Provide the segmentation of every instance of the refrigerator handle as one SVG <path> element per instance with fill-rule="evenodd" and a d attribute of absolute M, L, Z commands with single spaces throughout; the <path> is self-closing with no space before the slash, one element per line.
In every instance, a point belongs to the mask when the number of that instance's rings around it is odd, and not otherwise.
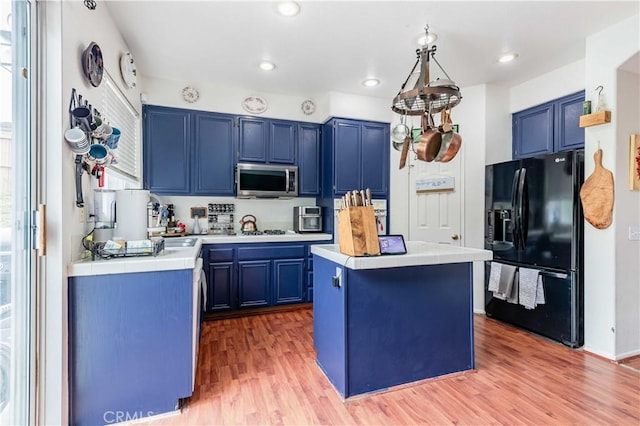
<path fill-rule="evenodd" d="M 519 251 L 519 233 L 520 221 L 518 213 L 518 188 L 520 173 L 520 169 L 517 169 L 514 174 L 513 182 L 512 187 L 512 198 L 511 202 L 512 214 L 512 238 L 515 249 Z"/>
<path fill-rule="evenodd" d="M 529 202 L 528 189 L 528 185 L 526 177 L 526 168 L 522 168 L 520 174 L 520 183 L 518 192 L 520 196 L 519 207 L 520 229 L 521 247 L 523 251 L 526 246 L 528 231 Z"/>

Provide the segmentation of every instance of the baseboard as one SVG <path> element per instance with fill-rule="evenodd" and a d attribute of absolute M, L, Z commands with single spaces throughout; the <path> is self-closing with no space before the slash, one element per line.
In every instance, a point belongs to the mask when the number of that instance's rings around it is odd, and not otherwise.
<path fill-rule="evenodd" d="M 235 318 L 271 313 L 278 312 L 283 312 L 304 309 L 311 309 L 313 305 L 310 301 L 309 303 L 300 303 L 267 307 L 246 309 L 240 309 L 220 312 L 204 313 L 203 318 L 204 321 Z"/>

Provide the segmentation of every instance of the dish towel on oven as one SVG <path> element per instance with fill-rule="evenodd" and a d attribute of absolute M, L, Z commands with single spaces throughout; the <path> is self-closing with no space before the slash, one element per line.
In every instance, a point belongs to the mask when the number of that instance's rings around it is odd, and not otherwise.
<path fill-rule="evenodd" d="M 542 277 L 539 270 L 520 267 L 519 270 L 519 303 L 528 309 L 532 309 L 536 308 L 538 304 L 544 304 L 545 302 L 544 289 Z"/>
<path fill-rule="evenodd" d="M 517 303 L 517 298 L 518 294 L 517 287 L 517 282 L 515 285 L 517 268 L 514 266 L 503 264 L 496 262 L 492 262 L 489 280 L 488 290 L 493 292 L 494 297 L 512 303 Z"/>

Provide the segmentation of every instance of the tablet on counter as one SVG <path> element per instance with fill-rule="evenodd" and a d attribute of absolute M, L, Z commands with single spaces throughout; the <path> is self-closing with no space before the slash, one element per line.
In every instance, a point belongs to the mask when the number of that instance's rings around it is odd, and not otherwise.
<path fill-rule="evenodd" d="M 378 238 L 380 247 L 380 251 L 381 255 L 399 255 L 407 253 L 406 246 L 402 235 L 379 235 Z"/>

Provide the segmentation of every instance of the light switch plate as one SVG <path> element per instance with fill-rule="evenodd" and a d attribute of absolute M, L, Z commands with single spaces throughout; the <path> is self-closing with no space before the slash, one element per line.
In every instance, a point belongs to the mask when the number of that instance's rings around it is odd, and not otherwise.
<path fill-rule="evenodd" d="M 629 229 L 629 233 L 628 237 L 630 241 L 636 241 L 640 240 L 640 226 L 630 226 Z"/>

